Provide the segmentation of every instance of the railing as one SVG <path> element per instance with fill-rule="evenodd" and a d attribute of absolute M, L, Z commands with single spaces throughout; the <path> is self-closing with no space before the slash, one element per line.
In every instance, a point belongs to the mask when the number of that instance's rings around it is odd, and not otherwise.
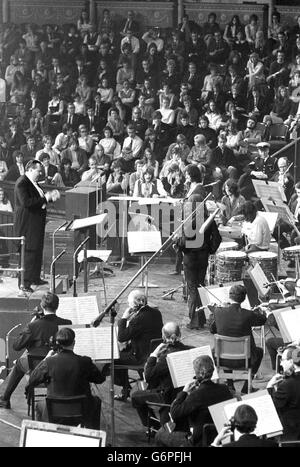
<path fill-rule="evenodd" d="M 0 241 L 16 241 L 20 242 L 21 246 L 20 253 L 20 267 L 14 268 L 8 267 L 4 267 L 0 266 L 0 271 L 7 271 L 16 272 L 20 273 L 20 289 L 24 289 L 24 285 L 25 263 L 25 237 L 23 236 L 19 237 L 5 236 L 0 236 Z M 0 229 L 6 227 L 10 227 L 14 225 L 12 224 L 0 224 Z"/>
<path fill-rule="evenodd" d="M 279 150 L 272 154 L 272 157 L 276 157 L 288 149 L 294 146 L 294 158 L 293 162 L 294 166 L 294 180 L 296 183 L 297 175 L 297 162 L 298 150 L 299 146 L 298 144 L 300 140 L 300 137 L 298 137 L 298 138 L 292 141 L 283 147 L 279 149 Z"/>

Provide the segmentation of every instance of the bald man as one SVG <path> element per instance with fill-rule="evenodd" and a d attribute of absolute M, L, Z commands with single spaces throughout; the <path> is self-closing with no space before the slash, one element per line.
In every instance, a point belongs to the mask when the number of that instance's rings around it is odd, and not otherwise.
<path fill-rule="evenodd" d="M 144 293 L 139 290 L 133 290 L 128 297 L 128 306 L 118 324 L 118 339 L 120 343 L 127 343 L 125 350 L 120 352 L 120 360 L 115 362 L 119 365 L 144 365 L 150 352 L 150 343 L 152 339 L 160 338 L 163 325 L 161 313 L 158 308 L 150 307 L 147 303 L 147 299 Z M 115 396 L 115 400 L 126 401 L 130 394 L 130 387 L 127 370 L 115 370 L 115 384 L 123 387 L 121 394 Z"/>
<path fill-rule="evenodd" d="M 174 322 L 167 322 L 162 329 L 162 341 L 150 355 L 147 360 L 144 371 L 145 379 L 148 384 L 147 390 L 134 392 L 132 396 L 132 405 L 137 411 L 143 425 L 148 427 L 148 411 L 146 401 L 150 401 L 155 402 L 171 404 L 174 399 L 181 388 L 174 389 L 166 360 L 166 356 L 170 353 L 189 349 L 192 347 L 184 345 L 181 341 L 181 332 L 178 324 Z M 165 407 L 160 414 L 162 424 L 168 421 L 169 417 L 168 414 L 169 410 Z"/>

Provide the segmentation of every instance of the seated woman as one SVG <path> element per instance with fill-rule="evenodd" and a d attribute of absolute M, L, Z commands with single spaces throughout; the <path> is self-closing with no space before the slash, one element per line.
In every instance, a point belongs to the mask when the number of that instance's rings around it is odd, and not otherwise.
<path fill-rule="evenodd" d="M 42 115 L 42 113 L 40 109 L 36 108 L 32 110 L 32 115 L 29 122 L 30 126 L 30 133 L 36 137 L 37 139 L 41 139 L 45 134 L 46 130 L 45 123 L 45 119 Z"/>
<path fill-rule="evenodd" d="M 185 192 L 185 178 L 178 164 L 173 163 L 168 166 L 168 172 L 166 177 L 161 178 L 161 181 L 165 190 L 170 197 L 177 198 L 184 198 Z"/>
<path fill-rule="evenodd" d="M 134 164 L 135 170 L 136 171 L 130 174 L 129 183 L 129 195 L 132 196 L 134 191 L 134 188 L 136 181 L 142 177 L 144 161 L 141 159 L 136 159 Z"/>
<path fill-rule="evenodd" d="M 265 218 L 259 215 L 257 208 L 254 203 L 250 201 L 246 201 L 242 206 L 240 210 L 240 214 L 244 215 L 245 222 L 243 224 L 242 228 L 242 232 L 246 237 L 246 241 L 247 243 L 245 249 L 247 253 L 258 251 L 265 251 L 269 250 L 271 238 L 271 233 L 267 222 Z"/>
<path fill-rule="evenodd" d="M 10 102 L 16 104 L 26 104 L 26 99 L 28 98 L 29 90 L 29 85 L 26 79 L 23 74 L 19 71 L 16 71 L 13 78 L 13 81 L 10 93 L 11 99 L 10 97 Z"/>
<path fill-rule="evenodd" d="M 170 108 L 170 99 L 167 97 L 163 97 L 162 99 L 160 108 L 157 110 L 161 112 L 162 116 L 162 122 L 169 125 L 173 125 L 175 118 L 175 112 L 174 110 Z"/>
<path fill-rule="evenodd" d="M 112 162 L 111 168 L 113 171 L 109 176 L 106 185 L 107 195 L 120 194 L 127 193 L 129 182 L 129 174 L 124 174 L 122 171 L 122 165 L 120 161 L 117 160 Z"/>
<path fill-rule="evenodd" d="M 102 106 L 107 111 L 112 103 L 112 99 L 114 94 L 114 90 L 113 89 L 110 85 L 108 80 L 107 77 L 103 77 L 100 82 L 97 89 L 97 93 L 101 96 L 101 100 Z"/>
<path fill-rule="evenodd" d="M 133 197 L 143 197 L 147 198 L 152 197 L 154 198 L 167 196 L 167 193 L 163 187 L 161 180 L 155 179 L 154 174 L 154 169 L 151 167 L 147 167 L 149 168 L 144 169 L 141 179 L 137 180 L 134 187 Z"/>
<path fill-rule="evenodd" d="M 124 122 L 120 117 L 119 110 L 115 107 L 111 107 L 108 112 L 107 127 L 110 127 L 112 131 L 113 135 L 114 138 L 121 143 L 123 143 L 123 139 L 125 128 Z"/>
<path fill-rule="evenodd" d="M 154 171 L 154 177 L 157 178 L 158 178 L 159 168 L 159 164 L 155 157 L 155 155 L 151 149 L 150 148 L 146 148 L 144 152 L 143 165 L 143 170 L 149 167 L 152 167 Z"/>
<path fill-rule="evenodd" d="M 109 156 L 110 156 L 112 160 L 117 158 L 120 157 L 121 153 L 121 147 L 120 145 L 113 136 L 113 132 L 111 128 L 109 126 L 105 126 L 103 130 L 104 136 L 99 142 L 104 149 L 104 153 Z"/>
<path fill-rule="evenodd" d="M 206 143 L 206 139 L 204 135 L 200 134 L 196 134 L 194 138 L 194 145 L 191 150 L 188 156 L 187 161 L 189 164 L 194 164 L 196 165 L 201 164 L 205 166 L 207 168 L 210 162 L 212 150 L 210 149 Z"/>
<path fill-rule="evenodd" d="M 92 155 L 96 160 L 97 162 L 97 166 L 101 169 L 103 169 L 105 164 L 109 163 L 110 166 L 111 162 L 112 161 L 110 156 L 105 154 L 103 146 L 99 143 L 98 142 L 95 146 L 94 151 Z"/>
<path fill-rule="evenodd" d="M 79 76 L 77 85 L 75 91 L 76 94 L 79 94 L 81 102 L 85 104 L 85 106 L 87 106 L 91 104 L 92 89 L 88 84 L 88 80 L 86 75 L 82 74 L 83 75 Z"/>
<path fill-rule="evenodd" d="M 42 140 L 43 145 L 44 145 L 43 149 L 39 150 L 36 154 L 36 155 L 35 159 L 40 160 L 41 153 L 45 153 L 49 154 L 50 158 L 50 163 L 56 166 L 57 167 L 59 167 L 60 163 L 60 157 L 58 153 L 54 150 L 52 145 L 53 143 L 51 136 L 47 135 L 45 135 Z"/>
<path fill-rule="evenodd" d="M 222 213 L 221 217 L 223 225 L 230 224 L 234 221 L 236 216 L 238 216 L 241 207 L 246 201 L 244 197 L 239 194 L 238 186 L 236 182 L 231 179 L 227 179 L 223 186 L 223 190 L 225 194 L 222 198 L 220 206 Z"/>
<path fill-rule="evenodd" d="M 0 211 L 13 212 L 12 206 L 7 196 L 2 187 L 0 187 Z"/>
<path fill-rule="evenodd" d="M 61 162 L 60 171 L 63 183 L 63 186 L 67 187 L 71 187 L 73 188 L 80 180 L 80 175 L 77 170 L 72 168 L 72 162 L 71 160 L 67 158 L 63 158 Z"/>

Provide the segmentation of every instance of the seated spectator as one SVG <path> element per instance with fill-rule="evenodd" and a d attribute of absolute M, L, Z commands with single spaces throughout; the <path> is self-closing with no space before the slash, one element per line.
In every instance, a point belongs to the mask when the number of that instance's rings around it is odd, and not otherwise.
<path fill-rule="evenodd" d="M 164 41 L 160 36 L 160 31 L 158 27 L 154 27 L 147 31 L 142 35 L 142 40 L 147 44 L 147 48 L 148 50 L 151 44 L 155 44 L 157 48 L 157 51 L 160 52 L 163 50 L 164 45 Z"/>
<path fill-rule="evenodd" d="M 262 29 L 260 28 L 258 16 L 256 14 L 252 14 L 249 19 L 249 23 L 245 26 L 245 31 L 246 39 L 249 44 L 251 50 L 255 49 L 254 48 L 256 36 L 257 31 Z"/>
<path fill-rule="evenodd" d="M 89 32 L 91 30 L 92 24 L 89 18 L 89 14 L 87 10 L 83 9 L 81 12 L 80 18 L 78 19 L 77 24 L 77 30 L 78 30 L 80 34 Z"/>
<path fill-rule="evenodd" d="M 176 424 L 175 432 L 169 432 L 163 428 L 160 428 L 155 437 L 155 442 L 156 446 L 176 447 L 178 445 L 186 447 L 202 447 L 202 434 L 204 424 L 212 422 L 208 407 L 214 404 L 228 400 L 232 398 L 231 394 L 227 386 L 223 384 L 216 384 L 211 381 L 214 369 L 214 365 L 210 356 L 203 355 L 196 358 L 193 363 L 195 374 L 195 379 L 186 383 L 183 389 L 177 395 L 170 408 L 170 415 Z"/>
<path fill-rule="evenodd" d="M 164 188 L 170 197 L 177 198 L 184 198 L 185 192 L 185 178 L 182 171 L 177 163 L 172 162 L 169 166 L 168 164 L 167 175 L 164 177 L 160 177 Z"/>
<path fill-rule="evenodd" d="M 64 150 L 68 148 L 70 139 L 73 133 L 73 132 L 71 125 L 67 124 L 67 123 L 63 125 L 62 132 L 57 135 L 55 139 L 55 142 L 53 146 L 53 149 L 59 154 Z"/>
<path fill-rule="evenodd" d="M 111 107 L 108 112 L 107 127 L 111 128 L 112 132 L 114 138 L 120 142 L 122 142 L 125 129 L 124 122 L 120 117 L 119 112 L 117 108 Z"/>
<path fill-rule="evenodd" d="M 108 109 L 112 103 L 112 100 L 114 92 L 112 87 L 111 87 L 109 82 L 107 78 L 105 77 L 103 78 L 102 78 L 97 89 L 97 92 L 100 96 L 100 100 L 102 104 L 102 106 L 104 110 L 108 110 Z"/>
<path fill-rule="evenodd" d="M 222 116 L 218 109 L 214 100 L 210 100 L 208 103 L 208 107 L 205 113 L 205 115 L 208 119 L 210 128 L 211 128 L 216 131 L 217 131 L 226 126 L 226 123 L 222 120 Z"/>
<path fill-rule="evenodd" d="M 204 114 L 199 117 L 198 128 L 196 128 L 195 132 L 195 136 L 199 134 L 205 136 L 206 142 L 206 143 L 211 149 L 217 146 L 217 135 L 215 130 L 209 127 L 209 121 L 208 117 Z"/>
<path fill-rule="evenodd" d="M 15 150 L 17 151 L 14 151 L 12 156 L 14 163 L 11 165 L 4 178 L 5 181 L 9 181 L 14 182 L 21 176 L 25 174 L 25 169 L 24 158 L 22 152 L 19 150 Z"/>
<path fill-rule="evenodd" d="M 249 92 L 251 90 L 253 86 L 259 86 L 259 87 L 265 84 L 265 82 L 264 65 L 260 59 L 258 54 L 254 51 L 249 57 L 249 59 L 246 66 L 248 71 L 244 78 L 248 80 L 248 88 Z"/>
<path fill-rule="evenodd" d="M 101 177 L 103 173 L 103 172 L 98 166 L 98 162 L 96 157 L 95 156 L 91 156 L 88 161 L 89 167 L 87 170 L 83 172 L 81 176 L 81 180 L 87 182 L 102 182 Z"/>
<path fill-rule="evenodd" d="M 194 146 L 192 147 L 190 152 L 187 158 L 187 163 L 192 164 L 198 165 L 200 164 L 205 166 L 206 168 L 209 165 L 212 151 L 208 146 L 206 143 L 206 139 L 204 135 L 200 134 L 196 134 L 194 138 Z"/>
<path fill-rule="evenodd" d="M 132 110 L 132 117 L 130 123 L 134 125 L 135 127 L 136 133 L 140 138 L 144 140 L 145 136 L 145 132 L 148 126 L 148 124 L 147 120 L 143 119 L 141 115 L 141 110 L 136 105 Z"/>
<path fill-rule="evenodd" d="M 116 76 L 116 91 L 118 94 L 122 90 L 124 86 L 124 82 L 127 81 L 129 85 L 133 86 L 134 82 L 135 75 L 134 70 L 130 65 L 129 59 L 128 61 L 124 59 L 122 63 L 122 67 L 118 69 Z"/>
<path fill-rule="evenodd" d="M 85 125 L 80 125 L 79 128 L 79 135 L 78 140 L 79 148 L 85 151 L 86 155 L 89 156 L 93 153 L 95 143 L 91 135 L 88 134 L 88 131 Z"/>
<path fill-rule="evenodd" d="M 162 107 L 163 101 L 165 98 L 169 99 L 169 106 L 172 110 L 173 109 L 176 101 L 175 93 L 172 90 L 169 84 L 166 82 L 167 83 L 163 83 L 162 88 L 158 90 L 157 95 L 158 93 L 159 103 L 160 107 Z"/>
<path fill-rule="evenodd" d="M 80 96 L 80 100 L 87 106 L 91 104 L 92 89 L 88 84 L 87 76 L 83 74 L 78 78 L 78 83 L 74 92 Z"/>
<path fill-rule="evenodd" d="M 213 170 L 213 175 L 214 179 L 222 180 L 224 181 L 228 178 L 230 170 L 236 166 L 236 159 L 233 152 L 226 144 L 226 134 L 224 137 L 221 133 L 218 138 L 218 143 L 217 147 L 212 150 L 210 157 L 209 164 L 209 168 Z"/>
<path fill-rule="evenodd" d="M 220 29 L 219 25 L 216 21 L 217 18 L 216 13 L 212 12 L 208 14 L 208 17 L 207 22 L 204 23 L 203 28 L 203 32 L 202 30 L 204 40 L 206 44 L 207 46 L 212 39 L 213 39 L 214 35 L 215 32 L 220 31 Z"/>
<path fill-rule="evenodd" d="M 63 184 L 63 186 L 67 187 L 71 187 L 73 188 L 80 180 L 80 175 L 78 171 L 72 168 L 72 162 L 70 159 L 66 158 L 63 157 L 61 163 L 60 170 L 60 174 L 62 178 Z"/>
<path fill-rule="evenodd" d="M 178 124 L 179 122 L 180 116 L 182 112 L 186 112 L 188 115 L 188 120 L 189 124 L 196 127 L 197 126 L 198 118 L 198 112 L 196 108 L 193 104 L 192 99 L 188 95 L 183 98 L 183 108 L 178 110 L 177 119 L 176 123 Z"/>
<path fill-rule="evenodd" d="M 195 127 L 189 123 L 189 117 L 188 113 L 184 110 L 183 109 L 178 112 L 177 116 L 176 133 L 176 137 L 182 134 L 185 138 L 187 145 L 191 147 L 192 145 L 195 132 Z"/>
<path fill-rule="evenodd" d="M 175 149 L 180 153 L 181 160 L 185 163 L 190 152 L 190 148 L 187 144 L 185 136 L 179 133 L 176 137 L 176 141 L 170 145 L 168 149 L 166 154 L 165 161 L 170 160 Z"/>
<path fill-rule="evenodd" d="M 104 149 L 104 153 L 109 156 L 112 160 L 118 158 L 121 154 L 121 147 L 117 140 L 113 137 L 113 131 L 111 127 L 107 125 L 108 126 L 105 126 L 103 130 L 104 138 L 102 138 L 99 142 Z"/>
<path fill-rule="evenodd" d="M 128 80 L 124 80 L 123 84 L 121 88 L 118 93 L 118 96 L 124 106 L 126 110 L 127 115 L 130 115 L 132 109 L 134 105 L 136 95 L 136 91 L 133 88 Z"/>
<path fill-rule="evenodd" d="M 272 120 L 272 123 L 283 123 L 288 117 L 292 113 L 293 103 L 289 96 L 289 89 L 285 86 L 279 86 L 276 95 L 272 109 L 270 113 L 270 116 Z"/>
<path fill-rule="evenodd" d="M 265 38 L 264 33 L 261 29 L 260 29 L 256 31 L 255 40 L 253 47 L 254 47 L 254 53 L 257 53 L 259 57 L 259 60 L 263 62 L 264 63 L 269 57 L 269 48 L 267 42 Z"/>
<path fill-rule="evenodd" d="M 111 170 L 113 171 L 109 176 L 107 181 L 106 186 L 107 195 L 120 194 L 126 194 L 129 186 L 129 174 L 123 172 L 121 163 L 118 159 L 111 164 Z"/>
<path fill-rule="evenodd" d="M 36 153 L 35 159 L 40 160 L 40 156 L 45 153 L 49 154 L 50 159 L 50 163 L 56 166 L 57 167 L 59 167 L 60 163 L 60 157 L 59 155 L 53 147 L 53 142 L 51 136 L 47 135 L 45 135 L 42 140 L 44 147 Z"/>
<path fill-rule="evenodd" d="M 158 178 L 159 166 L 159 164 L 155 157 L 155 155 L 151 150 L 150 148 L 146 148 L 144 152 L 143 165 L 143 170 L 149 167 L 152 167 L 154 170 L 154 177 L 157 178 Z"/>
<path fill-rule="evenodd" d="M 136 130 L 134 124 L 128 124 L 126 130 L 128 135 L 123 141 L 121 157 L 122 157 L 123 170 L 126 172 L 132 172 L 134 165 L 134 160 L 140 156 L 142 150 L 143 144 L 143 140 L 136 134 Z"/>
<path fill-rule="evenodd" d="M 251 160 L 257 151 L 256 145 L 260 142 L 262 138 L 260 132 L 256 128 L 257 121 L 255 117 L 252 116 L 247 119 L 246 129 L 242 131 L 242 137 L 240 141 L 240 153 L 247 155 Z"/>
<path fill-rule="evenodd" d="M 143 197 L 148 198 L 152 197 L 154 198 L 167 196 L 167 192 L 164 189 L 162 183 L 160 179 L 156 179 L 154 175 L 154 170 L 151 166 L 143 169 L 142 177 L 136 181 L 134 188 L 133 195 L 135 197 Z"/>
<path fill-rule="evenodd" d="M 238 131 L 237 124 L 235 120 L 230 120 L 228 126 L 226 130 L 226 138 L 227 142 L 226 144 L 229 148 L 233 150 L 235 157 L 239 156 L 240 144 L 241 139 L 242 140 L 243 136 L 241 131 Z"/>
<path fill-rule="evenodd" d="M 29 127 L 31 135 L 32 135 L 40 141 L 45 134 L 46 130 L 45 120 L 40 109 L 36 108 L 32 111 L 32 115 L 30 119 L 30 127 Z"/>
<path fill-rule="evenodd" d="M 0 211 L 11 212 L 13 212 L 12 206 L 5 192 L 1 186 L 0 189 Z"/>
<path fill-rule="evenodd" d="M 221 31 L 215 31 L 213 37 L 209 42 L 207 45 L 207 51 L 208 57 L 210 62 L 220 65 L 221 64 L 225 64 L 228 58 L 230 50 L 228 45 L 226 41 L 222 38 L 222 34 Z"/>
<path fill-rule="evenodd" d="M 222 78 L 219 74 L 217 65 L 213 63 L 209 63 L 208 67 L 209 73 L 209 74 L 204 77 L 203 87 L 202 88 L 201 93 L 201 97 L 202 101 L 206 101 L 209 92 L 213 90 L 213 83 L 217 81 L 219 81 L 223 84 L 223 80 Z"/>
<path fill-rule="evenodd" d="M 226 24 L 223 36 L 224 40 L 227 42 L 231 49 L 237 37 L 237 35 L 239 31 L 244 31 L 244 26 L 241 24 L 240 19 L 238 15 L 233 15 L 229 23 Z"/>
<path fill-rule="evenodd" d="M 129 181 L 129 195 L 132 196 L 133 196 L 134 188 L 136 181 L 142 177 L 144 163 L 143 159 L 136 159 L 134 165 L 135 170 L 134 172 L 130 174 Z"/>
<path fill-rule="evenodd" d="M 168 124 L 169 125 L 173 125 L 175 118 L 175 112 L 174 110 L 170 108 L 170 102 L 169 98 L 165 97 L 163 98 L 162 99 L 162 103 L 160 108 L 158 109 L 157 109 L 162 115 L 162 123 Z"/>
<path fill-rule="evenodd" d="M 174 163 L 178 165 L 180 170 L 183 174 L 185 170 L 186 164 L 182 159 L 182 155 L 180 149 L 176 144 L 171 152 L 171 159 L 165 161 L 163 165 L 159 176 L 161 180 L 164 178 L 166 178 L 169 172 L 169 169 Z"/>
<path fill-rule="evenodd" d="M 72 137 L 69 142 L 69 147 L 63 151 L 62 150 L 61 157 L 63 159 L 69 159 L 71 162 L 71 168 L 78 172 L 80 178 L 83 172 L 87 169 L 88 163 L 87 158 L 86 151 L 81 148 L 80 148 L 78 140 L 76 137 Z"/>
<path fill-rule="evenodd" d="M 82 117 L 86 115 L 86 106 L 84 102 L 78 93 L 75 93 L 73 102 L 75 109 L 75 115 L 79 116 L 80 118 L 81 120 L 82 118 Z"/>
<path fill-rule="evenodd" d="M 146 94 L 140 94 L 138 98 L 138 103 L 137 107 L 140 109 L 141 113 L 141 117 L 146 120 L 147 120 L 148 124 L 151 123 L 152 117 L 154 110 L 153 105 L 146 102 L 150 101 L 148 102 L 152 101 L 152 98 L 148 99 Z"/>
<path fill-rule="evenodd" d="M 96 143 L 94 151 L 91 157 L 93 157 L 96 159 L 98 167 L 103 170 L 105 164 L 111 164 L 111 158 L 107 155 L 105 155 L 104 149 L 102 145 L 100 143 Z"/>
<path fill-rule="evenodd" d="M 289 80 L 289 76 L 290 72 L 289 65 L 286 61 L 284 52 L 278 51 L 276 54 L 276 60 L 272 62 L 270 66 L 269 73 L 266 79 L 267 83 L 272 87 L 276 89 L 280 86 L 288 86 Z"/>
<path fill-rule="evenodd" d="M 25 104 L 28 97 L 29 91 L 29 85 L 23 74 L 19 71 L 16 71 L 13 76 L 13 80 L 10 92 L 10 102 L 15 104 L 19 104 L 21 103 Z"/>
<path fill-rule="evenodd" d="M 56 166 L 50 163 L 50 158 L 49 154 L 45 153 L 42 153 L 39 160 L 42 162 L 41 172 L 39 180 L 40 183 L 44 183 L 47 185 L 63 186 L 61 176 L 58 172 L 58 170 Z"/>

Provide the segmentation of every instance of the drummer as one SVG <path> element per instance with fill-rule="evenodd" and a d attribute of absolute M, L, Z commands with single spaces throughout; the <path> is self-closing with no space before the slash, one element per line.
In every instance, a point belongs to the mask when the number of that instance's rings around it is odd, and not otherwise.
<path fill-rule="evenodd" d="M 245 252 L 248 253 L 258 251 L 265 251 L 269 250 L 271 238 L 271 233 L 267 222 L 265 218 L 259 215 L 258 211 L 254 203 L 250 201 L 246 201 L 242 206 L 239 212 L 244 215 L 244 219 L 245 221 L 242 227 L 242 232 L 246 238 L 246 243 Z"/>

